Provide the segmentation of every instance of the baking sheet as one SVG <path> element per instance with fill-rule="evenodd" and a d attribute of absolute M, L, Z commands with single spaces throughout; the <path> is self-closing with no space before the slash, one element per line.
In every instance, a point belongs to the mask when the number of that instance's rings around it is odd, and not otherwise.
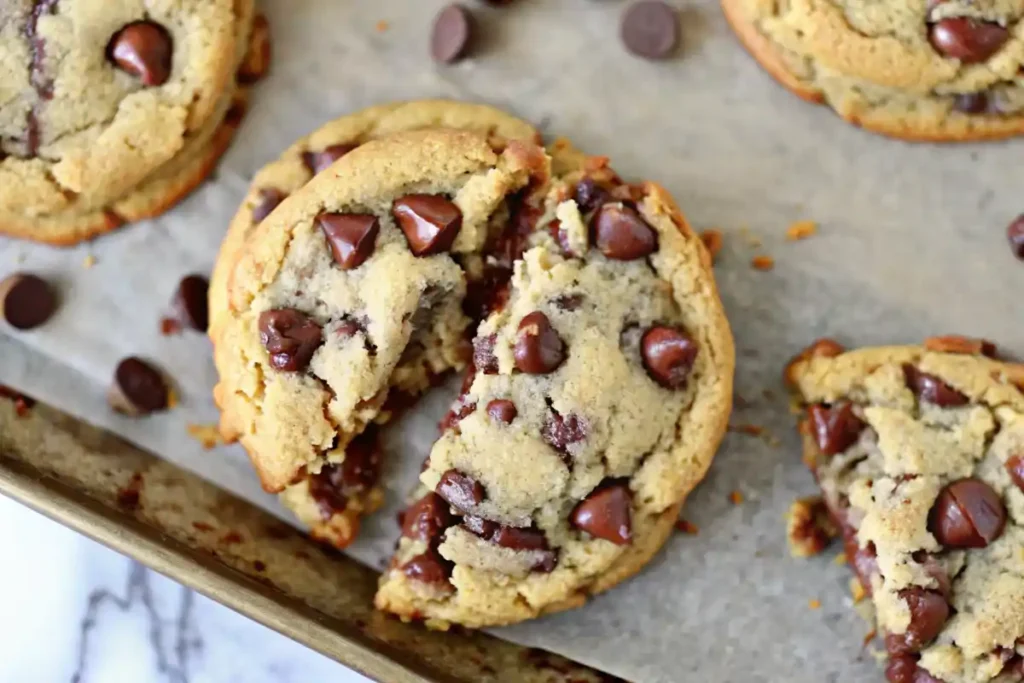
<path fill-rule="evenodd" d="M 214 375 L 207 338 L 194 332 L 165 338 L 158 328 L 179 279 L 189 272 L 208 273 L 224 230 L 254 171 L 302 134 L 343 113 L 388 100 L 440 96 L 491 102 L 538 123 L 549 136 L 568 135 L 585 150 L 608 155 L 624 177 L 656 179 L 671 190 L 696 228 L 722 228 L 726 242 L 716 272 L 738 343 L 737 393 L 744 399 L 731 422 L 763 426 L 778 442 L 733 432 L 683 514 L 700 528 L 696 536 L 678 534 L 640 576 L 576 611 L 496 632 L 503 637 L 552 650 L 634 681 L 881 681 L 881 671 L 860 642 L 868 627 L 848 608 L 848 571 L 832 563 L 835 552 L 805 562 L 788 558 L 782 518 L 792 497 L 813 493 L 812 479 L 802 466 L 779 375 L 786 358 L 813 338 L 829 334 L 851 345 L 918 341 L 931 334 L 957 332 L 997 339 L 1004 349 L 1024 356 L 1024 270 L 1006 246 L 1005 225 L 1022 210 L 1024 142 L 952 147 L 904 144 L 869 135 L 779 89 L 733 40 L 714 1 L 680 3 L 684 44 L 676 60 L 654 65 L 627 55 L 617 39 L 622 2 L 523 0 L 504 10 L 474 5 L 485 37 L 476 59 L 451 67 L 435 67 L 426 56 L 430 21 L 442 2 L 273 0 L 263 2 L 275 33 L 273 74 L 256 88 L 248 117 L 213 180 L 168 215 L 64 251 L 0 239 L 0 272 L 32 270 L 58 281 L 64 305 L 48 326 L 26 334 L 0 329 L 0 381 L 105 427 L 281 515 L 275 500 L 262 492 L 240 448 L 205 449 L 185 432 L 188 424 L 212 424 L 217 418 L 210 396 Z M 388 508 L 371 519 L 351 554 L 378 568 L 398 535 L 393 515 L 436 434 L 436 425 L 455 389 L 437 390 L 388 435 Z M 115 364 L 128 354 L 152 358 L 174 378 L 180 404 L 170 413 L 138 421 L 111 414 L 103 397 Z M 801 243 L 785 242 L 786 226 L 802 218 L 818 222 L 820 233 Z M 773 272 L 755 271 L 748 263 L 758 253 L 775 258 Z M 732 490 L 744 495 L 740 505 L 729 501 Z"/>

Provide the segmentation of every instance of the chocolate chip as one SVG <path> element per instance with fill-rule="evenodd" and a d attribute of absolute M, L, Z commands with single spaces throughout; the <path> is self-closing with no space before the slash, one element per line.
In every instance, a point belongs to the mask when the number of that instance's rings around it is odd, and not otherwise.
<path fill-rule="evenodd" d="M 912 365 L 906 363 L 903 367 L 906 384 L 919 399 L 933 404 L 940 407 L 954 407 L 966 404 L 970 401 L 967 396 L 952 387 L 937 376 L 922 372 Z"/>
<path fill-rule="evenodd" d="M 336 144 L 327 147 L 320 151 L 307 151 L 302 154 L 303 161 L 306 166 L 314 175 L 318 174 L 330 166 L 335 162 L 358 147 L 358 144 Z"/>
<path fill-rule="evenodd" d="M 583 303 L 585 299 L 584 295 L 580 294 L 567 294 L 556 297 L 553 301 L 554 304 L 559 310 L 569 312 L 578 310 Z"/>
<path fill-rule="evenodd" d="M 621 37 L 627 49 L 635 55 L 652 60 L 664 59 L 673 53 L 679 41 L 679 17 L 671 6 L 658 0 L 643 0 L 632 5 L 623 14 L 621 25 Z"/>
<path fill-rule="evenodd" d="M 944 596 L 938 592 L 917 587 L 913 587 L 899 591 L 900 597 L 905 601 L 910 612 L 911 620 L 905 632 L 901 634 L 891 633 L 886 635 L 885 641 L 886 649 L 890 654 L 901 655 L 918 652 L 938 635 L 950 616 L 950 607 Z"/>
<path fill-rule="evenodd" d="M 498 374 L 499 370 L 498 360 L 494 354 L 494 347 L 496 343 L 496 335 L 486 335 L 488 336 L 478 337 L 473 341 L 473 363 L 476 369 L 485 374 L 489 375 Z"/>
<path fill-rule="evenodd" d="M 271 44 L 269 23 L 264 15 L 258 14 L 254 20 L 249 45 L 249 49 L 238 69 L 236 76 L 238 81 L 243 84 L 252 84 L 263 78 L 269 70 L 271 59 Z"/>
<path fill-rule="evenodd" d="M 879 573 L 876 549 L 872 541 L 862 547 L 858 544 L 855 533 L 849 533 L 844 541 L 845 554 L 849 558 L 854 571 L 862 586 L 869 596 L 872 591 L 871 577 Z"/>
<path fill-rule="evenodd" d="M 288 196 L 279 190 L 272 188 L 264 188 L 259 191 L 259 196 L 258 201 L 252 210 L 252 219 L 256 224 L 261 222 Z"/>
<path fill-rule="evenodd" d="M 915 683 L 915 675 L 918 668 L 917 663 L 917 659 L 911 655 L 897 655 L 891 657 L 888 662 L 885 671 L 886 680 L 890 683 Z"/>
<path fill-rule="evenodd" d="M 425 552 L 412 558 L 401 567 L 401 571 L 410 578 L 424 583 L 451 587 L 448 578 L 450 577 L 453 565 L 441 556 L 437 550 L 431 548 Z"/>
<path fill-rule="evenodd" d="M 451 468 L 443 473 L 435 489 L 437 493 L 454 507 L 465 512 L 469 512 L 484 500 L 486 493 L 482 484 L 471 477 Z"/>
<path fill-rule="evenodd" d="M 569 446 L 585 440 L 588 434 L 588 425 L 586 421 L 578 416 L 571 413 L 565 416 L 553 411 L 545 421 L 541 429 L 542 438 L 550 445 L 564 455 L 569 456 Z M 568 464 L 570 459 L 564 458 Z"/>
<path fill-rule="evenodd" d="M 618 260 L 632 260 L 644 257 L 654 252 L 658 247 L 657 233 L 643 219 L 635 209 L 622 203 L 605 203 L 597 211 L 591 220 L 592 239 L 600 251 L 608 258 Z"/>
<path fill-rule="evenodd" d="M 162 374 L 148 363 L 136 357 L 131 357 L 121 361 L 115 370 L 113 383 L 108 392 L 108 402 L 114 410 L 132 416 L 139 416 L 166 409 L 169 403 L 169 388 Z"/>
<path fill-rule="evenodd" d="M 679 389 L 685 387 L 698 353 L 697 343 L 685 330 L 666 326 L 655 326 L 646 331 L 641 340 L 641 354 L 644 367 L 655 382 L 668 389 Z"/>
<path fill-rule="evenodd" d="M 975 93 L 969 93 L 959 94 L 954 97 L 953 104 L 953 108 L 957 111 L 967 114 L 981 114 L 990 112 L 990 101 L 988 95 L 982 91 Z"/>
<path fill-rule="evenodd" d="M 1011 479 L 1018 488 L 1024 491 L 1024 455 L 1016 454 L 1008 458 L 1005 465 Z"/>
<path fill-rule="evenodd" d="M 497 523 L 478 517 L 472 515 L 468 515 L 463 518 L 463 522 L 462 526 L 474 534 L 489 541 L 499 527 Z"/>
<path fill-rule="evenodd" d="M 941 544 L 948 547 L 967 548 L 984 548 L 1002 534 L 1007 515 L 1005 506 L 999 494 L 983 481 L 971 478 L 964 478 L 949 484 L 940 492 L 929 514 L 929 530 Z"/>
<path fill-rule="evenodd" d="M 604 486 L 594 491 L 574 508 L 570 516 L 570 520 L 573 526 L 597 538 L 607 540 L 618 545 L 628 544 L 632 539 L 631 524 L 631 494 L 627 483 L 621 482 Z"/>
<path fill-rule="evenodd" d="M 294 309 L 287 308 L 265 311 L 259 316 L 260 341 L 270 354 L 270 365 L 279 371 L 301 371 L 307 367 L 313 355 L 323 342 L 322 330 L 320 326 L 304 314 Z"/>
<path fill-rule="evenodd" d="M 523 317 L 519 324 L 513 352 L 516 368 L 527 374 L 546 374 L 552 372 L 560 366 L 566 357 L 565 345 L 545 314 L 539 311 L 535 311 Z"/>
<path fill-rule="evenodd" d="M 1007 227 L 1007 237 L 1013 254 L 1020 260 L 1024 260 L 1024 214 L 1021 214 Z"/>
<path fill-rule="evenodd" d="M 600 186 L 597 182 L 590 178 L 584 178 L 578 182 L 574 190 L 574 199 L 580 212 L 585 214 L 594 210 L 609 200 L 610 196 L 607 190 Z"/>
<path fill-rule="evenodd" d="M 460 396 L 459 398 L 441 421 L 439 427 L 442 432 L 455 427 L 464 419 L 476 410 L 476 402 L 467 402 L 465 396 Z"/>
<path fill-rule="evenodd" d="M 411 250 L 417 256 L 428 256 L 448 251 L 454 242 L 462 226 L 462 214 L 458 206 L 442 196 L 425 194 L 409 194 L 394 201 L 391 212 L 404 234 Z"/>
<path fill-rule="evenodd" d="M 176 318 L 181 324 L 196 330 L 206 332 L 208 325 L 208 295 L 209 282 L 205 277 L 198 275 L 188 275 L 180 281 L 173 302 Z"/>
<path fill-rule="evenodd" d="M 334 514 L 344 512 L 348 502 L 348 497 L 341 489 L 341 467 L 332 463 L 323 466 L 320 472 L 309 477 L 308 488 L 309 493 L 316 504 L 322 520 L 326 522 L 330 520 Z"/>
<path fill-rule="evenodd" d="M 406 510 L 402 527 L 402 536 L 429 542 L 433 542 L 441 537 L 442 532 L 455 523 L 456 518 L 451 514 L 449 504 L 434 492 L 429 492 Z"/>
<path fill-rule="evenodd" d="M 379 474 L 380 447 L 377 428 L 370 426 L 362 433 L 353 438 L 346 447 L 344 459 L 341 463 L 325 465 L 320 472 L 309 478 L 309 492 L 318 505 L 323 520 L 328 522 L 335 512 L 344 512 L 349 498 L 367 492 L 376 484 Z"/>
<path fill-rule="evenodd" d="M 920 565 L 922 571 L 935 580 L 936 584 L 936 590 L 948 600 L 951 595 L 952 589 L 952 583 L 949 574 L 943 566 L 933 554 L 922 551 L 918 551 L 912 554 L 912 558 Z"/>
<path fill-rule="evenodd" d="M 0 284 L 0 311 L 9 325 L 20 330 L 27 330 L 35 328 L 47 322 L 57 309 L 57 296 L 48 282 L 37 276 L 26 273 L 18 273 L 5 278 Z"/>
<path fill-rule="evenodd" d="M 843 452 L 856 443 L 861 432 L 868 426 L 855 415 L 852 402 L 840 401 L 830 407 L 820 404 L 808 406 L 808 415 L 815 439 L 821 453 L 825 455 L 833 455 Z"/>
<path fill-rule="evenodd" d="M 158 24 L 148 21 L 140 21 L 128 24 L 113 36 L 108 46 L 107 56 L 123 71 L 137 77 L 147 86 L 161 86 L 169 79 L 172 63 L 172 40 L 166 29 Z"/>
<path fill-rule="evenodd" d="M 470 47 L 473 36 L 475 25 L 472 14 L 465 8 L 457 4 L 451 4 L 442 9 L 435 18 L 431 38 L 431 55 L 436 62 L 447 64 L 454 63 L 466 55 Z"/>
<path fill-rule="evenodd" d="M 510 424 L 514 421 L 518 414 L 517 408 L 512 401 L 504 399 L 495 399 L 488 403 L 487 408 L 487 412 L 492 420 L 506 424 Z"/>
<path fill-rule="evenodd" d="M 363 264 L 373 252 L 379 231 L 379 220 L 372 214 L 320 213 L 315 219 L 324 235 L 331 250 L 335 263 L 344 270 L 352 270 Z"/>
<path fill-rule="evenodd" d="M 558 553 L 553 550 L 546 550 L 541 554 L 536 562 L 535 561 L 531 570 L 543 573 L 550 573 L 556 568 L 558 559 Z"/>
<path fill-rule="evenodd" d="M 490 540 L 497 545 L 514 550 L 548 550 L 548 543 L 545 534 L 540 529 L 514 527 L 501 525 L 492 533 Z"/>
<path fill-rule="evenodd" d="M 929 28 L 929 40 L 934 49 L 945 57 L 957 59 L 966 64 L 981 62 L 986 60 L 1000 50 L 1010 36 L 1008 29 L 998 24 L 967 17 L 953 17 L 940 20 Z"/>

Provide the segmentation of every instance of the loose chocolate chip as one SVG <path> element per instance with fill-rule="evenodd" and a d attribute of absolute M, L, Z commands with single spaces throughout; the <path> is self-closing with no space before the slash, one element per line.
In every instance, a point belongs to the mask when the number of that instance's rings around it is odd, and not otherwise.
<path fill-rule="evenodd" d="M 260 315 L 258 324 L 261 342 L 270 355 L 270 365 L 276 369 L 283 371 L 301 371 L 307 367 L 313 355 L 323 342 L 322 331 L 320 326 L 304 314 L 294 309 L 285 308 L 266 311 Z"/>
<path fill-rule="evenodd" d="M 469 512 L 484 500 L 486 493 L 482 484 L 471 477 L 451 468 L 443 473 L 435 489 L 436 493 L 446 500 L 454 507 L 465 512 Z"/>
<path fill-rule="evenodd" d="M 496 335 L 486 335 L 488 336 L 478 337 L 473 341 L 473 363 L 476 369 L 485 374 L 489 375 L 498 374 L 499 370 L 498 360 L 494 354 L 494 347 L 496 343 Z"/>
<path fill-rule="evenodd" d="M 442 9 L 435 18 L 431 38 L 431 54 L 434 60 L 440 63 L 447 64 L 454 63 L 466 55 L 470 47 L 475 27 L 473 17 L 469 10 L 457 4 L 451 4 Z"/>
<path fill-rule="evenodd" d="M 256 223 L 260 223 L 288 196 L 279 190 L 272 188 L 264 188 L 259 191 L 259 198 L 252 210 L 252 220 Z"/>
<path fill-rule="evenodd" d="M 632 5 L 624 12 L 621 24 L 621 37 L 628 50 L 635 55 L 652 60 L 664 59 L 673 53 L 679 41 L 679 19 L 674 9 L 667 4 L 658 0 L 643 0 Z"/>
<path fill-rule="evenodd" d="M 954 97 L 953 104 L 953 108 L 957 111 L 967 114 L 979 114 L 988 113 L 990 109 L 990 102 L 988 94 L 981 92 L 971 93 L 959 94 Z"/>
<path fill-rule="evenodd" d="M 1007 237 L 1012 251 L 1018 259 L 1024 260 L 1024 214 L 1021 214 L 1007 227 Z"/>
<path fill-rule="evenodd" d="M 998 24 L 967 17 L 953 17 L 941 20 L 932 25 L 929 30 L 929 39 L 934 49 L 945 57 L 958 59 L 965 64 L 983 62 L 1000 50 L 1010 35 L 1008 29 Z"/>
<path fill-rule="evenodd" d="M 952 407 L 964 405 L 970 401 L 967 396 L 953 388 L 937 376 L 922 372 L 912 365 L 906 363 L 903 367 L 906 384 L 919 399 L 933 404 L 940 407 Z"/>
<path fill-rule="evenodd" d="M 512 401 L 504 399 L 495 399 L 488 403 L 487 408 L 487 412 L 493 421 L 509 424 L 517 418 L 518 412 L 516 406 Z"/>
<path fill-rule="evenodd" d="M 574 508 L 570 516 L 571 523 L 577 528 L 588 533 L 592 536 L 606 540 L 618 545 L 628 544 L 631 540 L 631 494 L 627 483 L 621 482 L 605 486 L 594 491 Z"/>
<path fill-rule="evenodd" d="M 655 326 L 646 331 L 641 340 L 641 354 L 644 367 L 655 382 L 668 389 L 679 389 L 685 387 L 698 353 L 697 343 L 685 330 L 664 326 Z"/>
<path fill-rule="evenodd" d="M 317 223 L 325 236 L 336 264 L 344 270 L 352 270 L 363 264 L 373 252 L 379 231 L 379 220 L 372 214 L 320 213 L 316 218 Z"/>
<path fill-rule="evenodd" d="M 208 300 L 207 296 L 209 283 L 205 277 L 198 275 L 189 275 L 182 279 L 178 286 L 173 303 L 176 319 L 182 324 L 195 330 L 206 331 L 208 324 Z"/>
<path fill-rule="evenodd" d="M 441 196 L 425 194 L 409 194 L 394 201 L 392 208 L 392 212 L 406 238 L 411 251 L 417 256 L 427 256 L 444 252 L 450 249 L 462 226 L 462 214 L 458 206 Z"/>
<path fill-rule="evenodd" d="M 656 232 L 643 219 L 635 209 L 622 203 L 605 203 L 597 211 L 591 220 L 592 240 L 607 258 L 626 261 L 642 258 L 654 252 L 659 247 Z"/>
<path fill-rule="evenodd" d="M 166 409 L 169 401 L 169 388 L 162 374 L 146 362 L 136 357 L 130 357 L 120 362 L 115 370 L 113 383 L 108 392 L 108 402 L 114 410 L 132 416 L 139 416 Z"/>
<path fill-rule="evenodd" d="M 410 578 L 427 584 L 444 585 L 450 586 L 448 579 L 451 574 L 452 564 L 443 558 L 437 550 L 431 548 L 425 552 L 412 558 L 401 567 L 402 572 Z"/>
<path fill-rule="evenodd" d="M 1009 474 L 1011 479 L 1018 488 L 1024 491 L 1024 455 L 1018 454 L 1014 454 L 1006 461 L 1005 466 Z"/>
<path fill-rule="evenodd" d="M 929 530 L 941 544 L 948 547 L 967 548 L 984 548 L 1001 535 L 1006 521 L 1007 511 L 999 494 L 983 481 L 971 478 L 964 478 L 949 484 L 940 492 L 929 514 Z"/>
<path fill-rule="evenodd" d="M 549 547 L 545 535 L 541 530 L 530 528 L 520 528 L 501 525 L 491 534 L 490 540 L 499 546 L 515 550 L 545 550 Z"/>
<path fill-rule="evenodd" d="M 585 420 L 574 414 L 563 416 L 557 413 L 552 413 L 545 421 L 541 429 L 542 438 L 550 445 L 564 455 L 569 455 L 568 450 L 571 445 L 584 441 L 588 433 L 588 426 Z"/>
<path fill-rule="evenodd" d="M 485 539 L 490 540 L 494 533 L 498 530 L 499 526 L 497 523 L 478 517 L 472 515 L 468 515 L 463 518 L 463 526 L 472 533 Z"/>
<path fill-rule="evenodd" d="M 327 147 L 320 151 L 305 151 L 302 156 L 304 164 L 314 175 L 318 174 L 330 166 L 335 162 L 358 147 L 358 144 L 336 144 Z"/>
<path fill-rule="evenodd" d="M 449 504 L 434 492 L 429 492 L 406 510 L 403 522 L 402 535 L 406 537 L 431 542 L 439 539 L 443 531 L 455 523 L 455 517 L 451 514 Z"/>
<path fill-rule="evenodd" d="M 855 415 L 852 402 L 841 401 L 830 407 L 820 404 L 808 406 L 808 415 L 816 442 L 821 453 L 825 455 L 834 455 L 844 451 L 857 442 L 860 433 L 868 426 Z"/>
<path fill-rule="evenodd" d="M 566 357 L 565 345 L 545 314 L 539 311 L 535 311 L 522 318 L 519 324 L 513 352 L 516 368 L 527 374 L 546 374 L 552 372 L 560 366 Z"/>
<path fill-rule="evenodd" d="M 901 590 L 899 595 L 906 603 L 912 619 L 903 634 L 890 633 L 885 637 L 886 650 L 891 654 L 900 655 L 918 652 L 939 634 L 950 615 L 950 607 L 944 596 L 938 592 L 917 587 Z"/>
<path fill-rule="evenodd" d="M 57 306 L 57 297 L 49 283 L 38 276 L 26 273 L 20 273 L 9 276 L 0 283 L 0 311 L 8 324 L 17 329 L 24 330 L 32 329 L 45 323 L 55 313 Z"/>
<path fill-rule="evenodd" d="M 585 214 L 594 210 L 609 200 L 609 193 L 595 181 L 590 178 L 585 178 L 577 183 L 574 192 L 574 199 L 580 211 Z"/>
<path fill-rule="evenodd" d="M 108 57 L 123 71 L 137 77 L 147 86 L 161 86 L 169 79 L 172 63 L 172 40 L 166 29 L 158 24 L 148 21 L 140 21 L 128 24 L 113 36 L 108 46 Z"/>

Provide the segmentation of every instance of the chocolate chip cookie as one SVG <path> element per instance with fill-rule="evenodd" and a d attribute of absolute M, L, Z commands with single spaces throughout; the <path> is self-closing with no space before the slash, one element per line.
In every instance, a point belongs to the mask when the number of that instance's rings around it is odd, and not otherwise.
<path fill-rule="evenodd" d="M 266 20 L 254 20 L 252 0 L 129 1 L 113 3 L 100 0 L 10 0 L 0 14 L 0 166 L 0 233 L 56 244 L 72 244 L 132 221 L 162 213 L 202 181 L 228 144 L 244 111 L 244 85 L 263 75 L 269 55 Z"/>
<path fill-rule="evenodd" d="M 704 247 L 664 191 L 654 184 L 626 185 L 599 159 L 557 151 L 554 176 L 551 157 L 531 142 L 500 143 L 470 132 L 431 129 L 366 142 L 296 191 L 253 230 L 228 280 L 228 312 L 215 342 L 231 353 L 221 359 L 219 397 L 225 421 L 245 445 L 268 490 L 279 490 L 327 474 L 335 491 L 357 479 L 340 471 L 355 451 L 360 471 L 374 470 L 375 433 L 394 395 L 427 388 L 429 376 L 470 365 L 464 387 L 421 474 L 422 490 L 405 516 L 402 539 L 377 595 L 377 607 L 397 614 L 476 626 L 513 622 L 577 605 L 640 569 L 669 535 L 683 499 L 703 475 L 723 434 L 731 401 L 733 346 Z M 351 487 L 357 497 L 372 484 Z"/>
<path fill-rule="evenodd" d="M 727 18 L 744 45 L 768 72 L 794 93 L 811 102 L 829 104 L 843 119 L 878 133 L 909 140 L 960 141 L 1003 138 L 1024 133 L 1024 3 L 1019 0 L 913 0 L 900 0 L 881 4 L 855 0 L 797 0 L 780 4 L 771 0 L 721 0 Z"/>
<path fill-rule="evenodd" d="M 430 128 L 447 128 L 477 132 L 487 137 L 496 148 L 504 147 L 511 139 L 537 143 L 539 135 L 531 125 L 495 108 L 484 105 L 442 100 L 425 100 L 374 106 L 332 121 L 293 145 L 277 160 L 258 172 L 222 244 L 211 280 L 209 317 L 217 367 L 227 367 L 230 363 L 230 343 L 219 343 L 225 320 L 229 318 L 228 290 L 232 271 L 256 227 L 289 195 L 305 185 L 314 175 L 363 143 L 399 132 Z M 366 482 L 375 483 L 376 462 L 379 457 L 374 441 L 361 442 L 354 454 L 346 454 L 346 461 L 351 467 L 354 457 L 367 464 L 358 477 L 345 476 L 342 468 L 326 468 L 326 474 L 293 484 L 282 493 L 282 501 L 310 527 L 313 536 L 338 547 L 345 547 L 356 536 L 360 515 L 379 506 L 381 493 Z M 374 419 L 381 423 L 394 412 L 389 409 L 399 402 L 405 403 L 426 388 L 436 377 L 410 353 L 398 377 L 402 383 L 396 389 L 389 408 Z M 220 426 L 223 436 L 230 442 L 241 434 L 226 412 Z M 336 235 L 349 229 L 351 223 L 334 221 L 330 228 Z M 226 389 L 223 383 L 214 391 L 218 404 L 223 405 L 221 394 Z M 357 250 L 341 254 L 343 259 L 361 258 Z M 361 248 L 365 251 L 372 243 L 364 239 Z"/>
<path fill-rule="evenodd" d="M 888 655 L 887 679 L 893 683 L 962 683 L 993 680 L 1024 681 L 1024 408 L 1024 365 L 995 361 L 993 345 L 956 336 L 930 339 L 924 347 L 884 347 L 846 352 L 835 342 L 817 342 L 786 371 L 805 413 L 800 423 L 805 460 L 820 484 L 824 502 L 845 540 L 846 556 L 865 593 L 871 596 Z"/>

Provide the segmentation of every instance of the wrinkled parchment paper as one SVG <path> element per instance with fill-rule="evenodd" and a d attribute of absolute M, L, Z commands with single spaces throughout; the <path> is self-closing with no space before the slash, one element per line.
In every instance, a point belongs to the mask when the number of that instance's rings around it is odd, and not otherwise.
<path fill-rule="evenodd" d="M 909 145 L 866 134 L 781 90 L 739 49 L 713 0 L 679 1 L 684 41 L 677 59 L 656 65 L 628 56 L 618 41 L 618 16 L 625 2 L 582 0 L 523 0 L 502 11 L 474 3 L 484 36 L 478 57 L 453 67 L 437 68 L 426 55 L 430 23 L 442 0 L 265 0 L 276 43 L 273 73 L 258 88 L 236 141 L 210 182 L 167 215 L 70 250 L 0 240 L 0 273 L 29 269 L 57 280 L 64 304 L 50 324 L 27 334 L 0 329 L 0 380 L 111 430 L 281 515 L 274 498 L 263 493 L 238 446 L 207 451 L 186 434 L 186 424 L 211 424 L 217 417 L 209 394 L 215 380 L 207 338 L 195 332 L 164 338 L 158 326 L 180 277 L 191 272 L 208 273 L 226 226 L 254 171 L 321 122 L 373 103 L 438 95 L 494 103 L 533 121 L 549 136 L 568 135 L 585 150 L 610 156 L 621 175 L 658 180 L 672 191 L 696 227 L 723 229 L 726 247 L 715 270 L 737 339 L 739 404 L 732 423 L 761 425 L 780 442 L 733 432 L 683 513 L 700 534 L 677 534 L 641 575 L 580 610 L 497 632 L 502 637 L 547 648 L 634 681 L 882 681 L 881 670 L 860 644 L 868 626 L 849 609 L 848 570 L 831 562 L 839 549 L 812 560 L 791 560 L 784 540 L 783 515 L 790 501 L 815 489 L 803 467 L 779 375 L 786 358 L 810 340 L 828 333 L 851 345 L 916 342 L 931 334 L 957 332 L 989 337 L 1019 356 L 1024 350 L 1024 266 L 1012 259 L 1004 228 L 1024 207 L 1024 142 L 954 147 Z M 372 519 L 351 553 L 378 568 L 398 533 L 393 515 L 436 434 L 436 423 L 455 390 L 438 390 L 388 435 L 388 508 Z M 148 356 L 174 377 L 181 405 L 167 414 L 138 421 L 116 417 L 108 409 L 103 395 L 117 361 L 128 355 Z M 786 226 L 803 218 L 820 224 L 820 233 L 802 243 L 785 241 Z M 774 257 L 775 270 L 760 273 L 748 265 L 757 253 Z M 732 490 L 743 494 L 741 505 L 729 501 Z M 87 254 L 97 258 L 92 269 L 82 266 Z"/>

